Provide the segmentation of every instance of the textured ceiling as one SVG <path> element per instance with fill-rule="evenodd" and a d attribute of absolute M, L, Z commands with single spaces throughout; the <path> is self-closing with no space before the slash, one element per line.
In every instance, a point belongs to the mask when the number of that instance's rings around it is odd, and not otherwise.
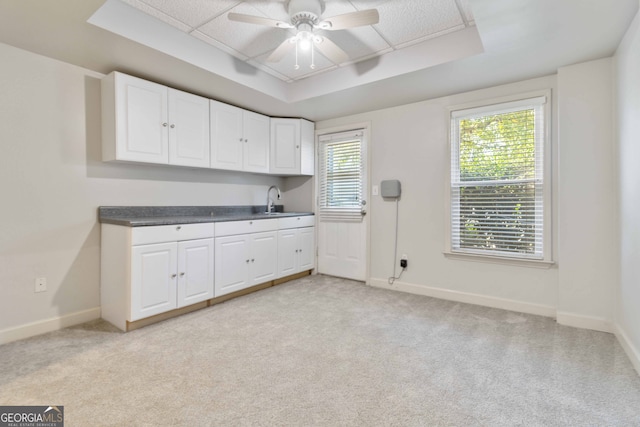
<path fill-rule="evenodd" d="M 316 50 L 314 54 L 315 69 L 310 68 L 311 60 L 309 52 L 299 53 L 300 68 L 295 70 L 295 51 L 290 51 L 279 63 L 267 62 L 269 54 L 289 37 L 295 34 L 294 30 L 273 28 L 228 20 L 227 13 L 232 12 L 274 19 L 288 22 L 287 1 L 245 0 L 192 0 L 188 2 L 171 0 L 122 0 L 130 5 L 176 28 L 284 81 L 289 82 L 334 70 L 352 63 L 376 57 L 445 35 L 474 25 L 473 17 L 467 0 L 327 0 L 322 18 L 373 8 L 379 10 L 380 20 L 377 25 L 334 31 L 316 31 L 321 35 L 328 37 L 348 54 L 350 61 L 340 64 L 333 63 Z"/>

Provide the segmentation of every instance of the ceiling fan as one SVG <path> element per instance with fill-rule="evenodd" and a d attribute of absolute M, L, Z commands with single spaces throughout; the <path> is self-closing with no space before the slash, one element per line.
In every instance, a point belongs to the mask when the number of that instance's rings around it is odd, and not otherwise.
<path fill-rule="evenodd" d="M 315 47 L 326 57 L 331 61 L 337 64 L 348 61 L 348 55 L 339 47 L 327 37 L 314 33 L 315 30 L 324 30 L 333 31 L 375 24 L 379 22 L 379 15 L 377 9 L 369 9 L 335 16 L 323 19 L 321 16 L 325 9 L 324 0 L 290 0 L 288 4 L 288 11 L 291 22 L 286 22 L 267 18 L 230 12 L 227 16 L 229 20 L 286 29 L 295 29 L 296 34 L 286 40 L 275 49 L 267 59 L 268 62 L 278 62 L 291 50 L 295 48 L 296 54 L 296 61 L 295 68 L 298 69 L 298 50 L 311 50 L 311 68 L 315 68 L 313 53 Z"/>

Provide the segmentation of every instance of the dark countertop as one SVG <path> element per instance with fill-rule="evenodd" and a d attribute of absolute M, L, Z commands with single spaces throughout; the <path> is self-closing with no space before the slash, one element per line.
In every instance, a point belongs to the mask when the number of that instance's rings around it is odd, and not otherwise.
<path fill-rule="evenodd" d="M 173 206 L 161 207 L 133 206 L 99 207 L 99 222 L 132 227 L 198 223 L 206 223 L 230 221 L 269 219 L 288 217 L 315 215 L 310 212 L 283 212 L 283 205 L 276 205 L 276 214 L 265 214 L 266 206 L 260 206 Z"/>

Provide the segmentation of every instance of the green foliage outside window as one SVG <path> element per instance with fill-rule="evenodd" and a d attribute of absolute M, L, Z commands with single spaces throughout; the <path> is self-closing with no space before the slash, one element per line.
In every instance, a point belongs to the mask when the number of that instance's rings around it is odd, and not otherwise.
<path fill-rule="evenodd" d="M 536 184 L 535 109 L 524 110 L 463 119 L 459 120 L 459 186 L 453 190 L 459 192 L 459 220 L 460 248 L 534 254 L 536 246 L 536 216 L 541 214 L 536 210 L 536 195 L 540 190 Z"/>

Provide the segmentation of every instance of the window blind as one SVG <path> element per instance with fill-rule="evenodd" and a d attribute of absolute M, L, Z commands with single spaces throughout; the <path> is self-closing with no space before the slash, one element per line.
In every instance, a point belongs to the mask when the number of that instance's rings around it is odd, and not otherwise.
<path fill-rule="evenodd" d="M 544 167 L 543 163 L 544 133 L 544 114 L 545 96 L 513 102 L 452 112 L 451 189 L 451 252 L 459 252 L 522 258 L 543 259 L 544 213 Z"/>
<path fill-rule="evenodd" d="M 325 135 L 319 137 L 319 217 L 321 221 L 362 221 L 363 213 L 362 205 L 363 195 L 362 130 Z"/>

